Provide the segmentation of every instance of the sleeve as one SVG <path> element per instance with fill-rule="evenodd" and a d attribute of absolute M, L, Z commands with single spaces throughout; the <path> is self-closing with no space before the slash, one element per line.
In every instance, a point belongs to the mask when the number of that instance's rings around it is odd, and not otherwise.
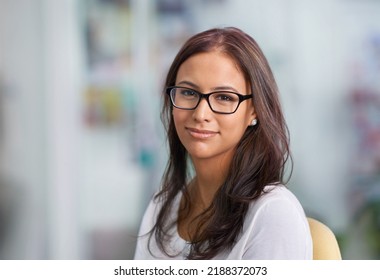
<path fill-rule="evenodd" d="M 278 198 L 269 200 L 258 209 L 254 216 L 247 216 L 248 219 L 252 219 L 249 223 L 249 233 L 245 251 L 243 255 L 243 259 L 284 260 L 289 260 L 312 259 L 312 244 L 310 232 L 306 217 L 302 208 L 298 201 L 294 201 L 287 198 Z"/>

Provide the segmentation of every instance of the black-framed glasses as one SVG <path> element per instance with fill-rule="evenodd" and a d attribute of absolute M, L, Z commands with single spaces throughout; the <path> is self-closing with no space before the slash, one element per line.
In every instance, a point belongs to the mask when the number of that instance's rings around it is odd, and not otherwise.
<path fill-rule="evenodd" d="M 171 102 L 174 107 L 181 109 L 188 110 L 192 110 L 196 109 L 200 102 L 202 98 L 206 99 L 211 110 L 216 113 L 223 114 L 231 114 L 236 112 L 240 104 L 240 103 L 253 97 L 253 94 L 248 95 L 243 95 L 235 92 L 227 91 L 216 91 L 205 94 L 199 92 L 193 89 L 184 87 L 173 86 L 166 88 L 166 92 L 170 97 Z"/>

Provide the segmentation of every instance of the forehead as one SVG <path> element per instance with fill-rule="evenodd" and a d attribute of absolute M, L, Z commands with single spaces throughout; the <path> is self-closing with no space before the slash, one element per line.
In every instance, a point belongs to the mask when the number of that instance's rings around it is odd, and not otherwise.
<path fill-rule="evenodd" d="M 243 72 L 233 58 L 224 52 L 218 51 L 210 51 L 212 52 L 207 52 L 195 54 L 190 57 L 181 64 L 176 75 L 176 84 L 180 83 L 183 81 L 188 81 L 207 89 L 227 84 L 232 86 L 241 91 L 246 90 L 247 86 L 246 80 Z"/>

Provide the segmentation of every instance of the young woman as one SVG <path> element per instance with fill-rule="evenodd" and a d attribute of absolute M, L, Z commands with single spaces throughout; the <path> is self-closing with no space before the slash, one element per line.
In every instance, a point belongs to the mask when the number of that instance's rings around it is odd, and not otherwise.
<path fill-rule="evenodd" d="M 184 44 L 170 67 L 165 84 L 162 115 L 169 141 L 170 157 L 163 179 L 162 188 L 152 200 L 143 218 L 134 259 L 312 259 L 312 243 L 308 223 L 302 207 L 297 199 L 284 185 L 284 168 L 289 156 L 289 145 L 287 129 L 279 101 L 278 90 L 268 62 L 254 39 L 237 28 L 210 29 L 195 35 Z"/>

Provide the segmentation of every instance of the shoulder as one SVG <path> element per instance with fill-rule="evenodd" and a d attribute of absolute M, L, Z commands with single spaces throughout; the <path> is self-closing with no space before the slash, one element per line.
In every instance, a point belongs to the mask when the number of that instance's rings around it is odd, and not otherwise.
<path fill-rule="evenodd" d="M 299 201 L 293 193 L 286 187 L 282 185 L 267 186 L 264 191 L 261 197 L 251 203 L 250 207 L 244 221 L 242 237 L 246 250 L 245 257 L 250 258 L 275 259 L 307 259 L 311 257 L 311 253 L 312 247 L 310 231 L 305 213 Z"/>
<path fill-rule="evenodd" d="M 158 214 L 159 214 L 160 210 L 163 206 L 163 198 L 159 196 L 159 198 L 155 194 L 151 199 L 145 211 L 140 227 L 140 234 L 143 234 L 150 231 L 154 226 L 156 222 Z M 171 207 L 174 211 L 171 211 L 171 219 L 176 219 L 177 210 L 176 212 L 175 209 L 178 209 L 180 201 L 180 195 L 177 195 L 175 198 Z"/>
<path fill-rule="evenodd" d="M 157 217 L 163 204 L 163 200 L 159 197 L 154 196 L 151 200 L 145 212 L 140 226 L 135 252 L 134 259 L 163 259 L 168 258 L 159 248 L 154 237 L 150 238 L 151 233 L 155 226 L 157 221 Z M 173 210 L 168 218 L 168 224 L 176 220 L 177 213 L 178 212 L 174 210 L 177 209 L 179 204 L 179 196 L 175 198 L 172 206 Z"/>
<path fill-rule="evenodd" d="M 270 185 L 265 188 L 262 195 L 257 200 L 252 202 L 246 217 L 246 224 L 251 224 L 260 225 L 265 224 L 266 228 L 272 226 L 278 229 L 287 230 L 294 228 L 298 228 L 304 231 L 308 230 L 308 224 L 304 210 L 301 204 L 295 195 L 284 185 Z"/>
<path fill-rule="evenodd" d="M 290 212 L 298 212 L 301 216 L 305 216 L 303 208 L 301 204 L 297 198 L 286 186 L 282 185 L 270 185 L 265 187 L 263 192 L 261 196 L 256 200 L 251 203 L 249 212 L 252 214 L 263 211 L 268 212 L 274 214 L 283 210 L 293 210 Z"/>

